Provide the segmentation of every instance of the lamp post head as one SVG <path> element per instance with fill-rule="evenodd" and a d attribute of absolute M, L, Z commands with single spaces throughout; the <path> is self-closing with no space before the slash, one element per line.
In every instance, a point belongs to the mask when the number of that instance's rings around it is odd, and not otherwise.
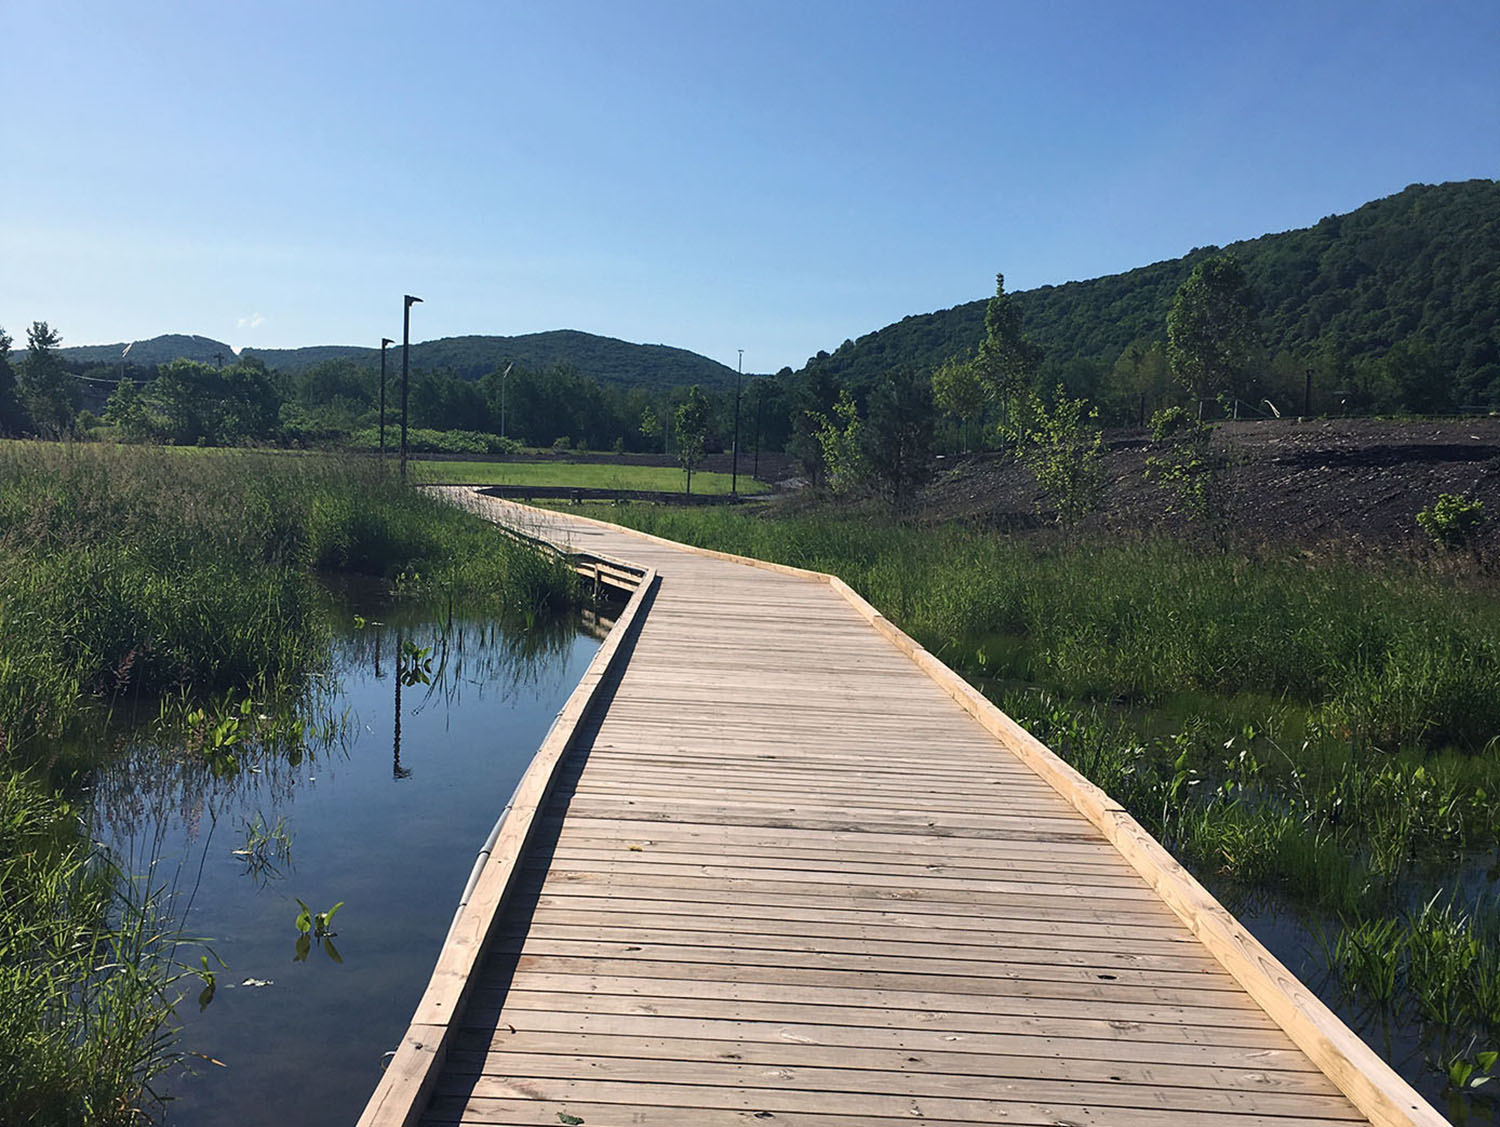
<path fill-rule="evenodd" d="M 422 302 L 422 298 L 409 295 L 404 295 L 405 306 L 408 308 L 413 304 Z"/>
<path fill-rule="evenodd" d="M 383 349 L 390 345 L 394 344 L 396 342 L 389 338 L 381 338 L 381 348 Z"/>

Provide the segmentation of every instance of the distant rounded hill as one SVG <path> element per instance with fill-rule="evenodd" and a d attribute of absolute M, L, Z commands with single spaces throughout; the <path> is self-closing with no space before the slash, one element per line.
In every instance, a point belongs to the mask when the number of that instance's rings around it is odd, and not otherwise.
<path fill-rule="evenodd" d="M 714 388 L 734 385 L 735 370 L 701 355 L 671 346 L 638 344 L 575 330 L 559 330 L 508 337 L 478 335 L 444 338 L 411 345 L 412 366 L 426 371 L 444 371 L 473 380 L 513 362 L 531 370 L 569 363 L 584 375 L 620 387 L 660 388 L 696 384 Z M 69 347 L 62 350 L 65 359 L 94 364 L 126 363 L 143 367 L 171 362 L 179 357 L 203 363 L 233 362 L 235 354 L 229 344 L 200 336 L 169 334 L 130 344 L 119 344 Z M 342 345 L 325 345 L 291 349 L 244 349 L 245 354 L 259 357 L 268 368 L 295 375 L 327 360 L 348 359 L 364 365 L 378 364 L 379 348 Z M 391 349 L 388 358 L 399 364 L 399 347 Z"/>

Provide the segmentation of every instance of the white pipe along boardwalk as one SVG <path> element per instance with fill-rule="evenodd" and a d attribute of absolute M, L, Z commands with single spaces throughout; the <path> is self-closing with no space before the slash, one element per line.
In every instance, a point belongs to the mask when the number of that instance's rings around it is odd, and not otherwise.
<path fill-rule="evenodd" d="M 856 1127 L 949 1124 L 1289 1127 L 1294 1124 L 1440 1125 L 1446 1122 L 1197 884 L 1126 813 L 835 578 L 684 547 L 582 518 L 544 512 L 453 489 L 450 497 L 632 579 L 637 590 L 524 778 L 476 876 L 413 1021 L 360 1121 L 367 1127 L 416 1124 Z"/>

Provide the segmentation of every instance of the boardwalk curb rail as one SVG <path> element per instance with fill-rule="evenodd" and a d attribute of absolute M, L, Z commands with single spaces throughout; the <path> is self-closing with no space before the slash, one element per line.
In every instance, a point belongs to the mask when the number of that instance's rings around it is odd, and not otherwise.
<path fill-rule="evenodd" d="M 996 738 L 1101 832 L 1248 994 L 1371 1123 L 1381 1127 L 1450 1127 L 1449 1122 L 1266 949 L 1259 941 L 1119 805 L 923 647 L 899 629 L 840 578 L 829 574 L 703 548 L 571 513 L 566 518 L 692 553 L 802 578 L 828 585 Z M 507 502 L 535 513 L 540 523 L 557 514 Z"/>
<path fill-rule="evenodd" d="M 502 907 L 521 867 L 520 862 L 535 827 L 536 815 L 552 791 L 558 768 L 606 678 L 622 662 L 625 642 L 636 634 L 658 581 L 655 571 L 606 560 L 640 576 L 634 593 L 559 714 L 520 781 L 488 846 L 489 856 L 469 886 L 410 1025 L 361 1116 L 358 1127 L 409 1127 L 419 1119 L 445 1057 L 454 1023 L 472 988 L 474 968 L 482 957 Z"/>

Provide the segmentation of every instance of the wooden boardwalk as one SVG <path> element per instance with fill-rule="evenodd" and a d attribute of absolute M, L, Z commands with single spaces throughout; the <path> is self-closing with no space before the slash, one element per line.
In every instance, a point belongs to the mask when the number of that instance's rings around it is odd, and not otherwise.
<path fill-rule="evenodd" d="M 1444 1122 L 1258 947 L 1095 790 L 1070 791 L 1032 741 L 932 671 L 933 661 L 828 583 L 692 552 L 592 523 L 488 502 L 495 514 L 580 550 L 651 569 L 603 655 L 590 706 L 565 718 L 571 727 L 518 792 L 510 824 L 464 912 L 410 1032 L 361 1122 L 430 1124 L 892 1127 L 895 1123 L 1283 1127 L 1300 1124 Z"/>

